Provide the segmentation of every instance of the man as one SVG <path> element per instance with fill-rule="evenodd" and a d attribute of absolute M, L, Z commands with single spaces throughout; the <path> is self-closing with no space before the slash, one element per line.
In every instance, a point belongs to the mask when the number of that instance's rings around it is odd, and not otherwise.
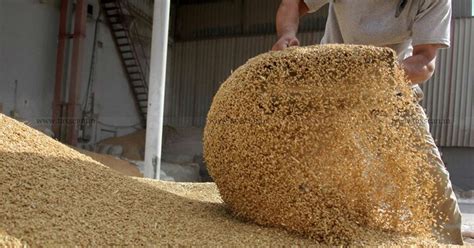
<path fill-rule="evenodd" d="M 298 46 L 299 42 L 296 37 L 300 17 L 308 13 L 312 13 L 329 2 L 329 12 L 324 36 L 321 43 L 335 43 L 360 44 L 390 47 L 397 52 L 401 64 L 416 94 L 421 99 L 423 94 L 418 84 L 422 83 L 431 77 L 435 69 L 436 54 L 438 49 L 450 46 L 451 0 L 282 0 L 276 17 L 278 40 L 273 46 L 273 50 L 281 50 L 291 46 Z M 448 217 L 442 228 L 438 229 L 440 242 L 454 244 L 463 244 L 461 233 L 461 216 L 448 174 L 441 159 L 439 152 L 429 132 L 429 124 L 425 121 L 419 127 L 425 135 L 426 141 L 430 148 L 427 152 L 429 161 L 433 166 L 433 175 L 442 178 L 437 187 L 438 195 L 443 199 L 437 208 Z M 421 106 L 417 106 L 421 116 L 426 117 Z"/>

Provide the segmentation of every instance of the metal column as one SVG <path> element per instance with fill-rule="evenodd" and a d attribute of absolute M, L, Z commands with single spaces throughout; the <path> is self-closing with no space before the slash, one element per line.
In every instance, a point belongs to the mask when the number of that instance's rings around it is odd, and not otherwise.
<path fill-rule="evenodd" d="M 82 59 L 86 28 L 86 20 L 87 0 L 77 0 L 76 4 L 74 25 L 73 44 L 71 67 L 70 82 L 68 98 L 67 113 L 67 127 L 66 142 L 71 145 L 75 146 L 77 143 L 77 138 L 78 134 L 77 132 L 79 108 L 78 109 L 79 87 L 81 78 L 82 66 Z"/>
<path fill-rule="evenodd" d="M 68 38 L 67 30 L 68 10 L 69 0 L 61 0 L 60 19 L 58 41 L 56 64 L 55 84 L 54 89 L 53 109 L 52 118 L 52 127 L 55 137 L 59 139 L 61 136 L 61 108 L 63 99 L 62 96 L 62 85 L 64 76 L 65 60 L 65 52 L 66 42 Z"/>
<path fill-rule="evenodd" d="M 160 175 L 161 150 L 162 146 L 163 115 L 164 110 L 165 84 L 168 41 L 170 6 L 170 0 L 155 0 L 154 5 L 154 13 L 151 57 L 150 72 L 148 106 L 145 157 L 145 168 L 144 177 L 159 179 Z"/>

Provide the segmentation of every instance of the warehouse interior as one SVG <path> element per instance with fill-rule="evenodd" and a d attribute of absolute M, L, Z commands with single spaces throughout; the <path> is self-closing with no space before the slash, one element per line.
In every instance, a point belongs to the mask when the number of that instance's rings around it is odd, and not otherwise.
<path fill-rule="evenodd" d="M 152 177 L 175 182 L 212 182 L 203 154 L 203 139 L 207 116 L 215 95 L 221 85 L 234 71 L 253 57 L 270 50 L 275 40 L 275 17 L 280 1 L 274 0 L 170 0 L 169 34 L 153 34 L 156 0 L 0 0 L 0 113 L 25 124 L 123 174 L 136 177 Z M 437 69 L 432 78 L 422 85 L 424 96 L 422 103 L 429 119 L 431 133 L 436 141 L 458 197 L 461 210 L 474 216 L 474 41 L 474 0 L 453 0 L 453 14 L 451 24 L 451 47 L 440 51 L 436 60 Z M 167 36 L 167 52 L 163 107 L 159 173 L 152 176 L 146 173 L 147 120 L 149 116 L 150 80 L 153 38 Z M 316 12 L 301 19 L 298 35 L 302 46 L 318 44 L 323 36 L 328 12 L 328 5 Z M 0 223 L 0 238 L 3 229 Z M 469 228 L 474 229 L 474 221 Z"/>

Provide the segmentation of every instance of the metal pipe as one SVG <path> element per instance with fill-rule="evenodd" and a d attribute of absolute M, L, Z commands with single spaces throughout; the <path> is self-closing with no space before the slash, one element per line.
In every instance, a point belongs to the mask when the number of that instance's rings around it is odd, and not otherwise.
<path fill-rule="evenodd" d="M 56 64 L 56 69 L 54 91 L 53 105 L 52 122 L 52 128 L 55 138 L 60 138 L 61 134 L 61 125 L 60 121 L 61 117 L 62 92 L 62 88 L 61 88 L 64 76 L 65 56 L 65 52 L 66 42 L 68 38 L 67 30 L 68 8 L 69 4 L 69 0 L 61 0 L 60 13 L 60 20 L 59 27 L 58 42 Z"/>
<path fill-rule="evenodd" d="M 170 0 L 156 0 L 154 4 L 154 15 L 153 24 L 152 43 L 149 88 L 147 123 L 146 137 L 145 160 L 144 177 L 159 179 L 160 175 L 161 150 L 162 146 L 162 138 L 164 106 L 166 71 L 169 26 L 170 4 Z"/>
<path fill-rule="evenodd" d="M 86 20 L 87 0 L 77 0 L 76 4 L 74 25 L 73 44 L 71 67 L 70 81 L 68 99 L 66 142 L 73 146 L 77 144 L 77 137 L 78 135 L 77 130 L 79 107 L 78 103 L 79 93 L 79 87 L 81 78 L 83 50 L 86 28 Z"/>

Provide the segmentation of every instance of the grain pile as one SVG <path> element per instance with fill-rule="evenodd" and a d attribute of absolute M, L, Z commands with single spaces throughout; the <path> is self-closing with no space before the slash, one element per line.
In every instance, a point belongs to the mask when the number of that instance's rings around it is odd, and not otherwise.
<path fill-rule="evenodd" d="M 123 152 L 122 156 L 128 159 L 133 160 L 144 160 L 145 143 L 146 135 L 146 130 L 141 129 L 127 135 L 105 139 L 99 142 L 99 146 L 102 145 L 119 145 L 123 148 Z"/>
<path fill-rule="evenodd" d="M 215 96 L 209 113 L 204 136 L 204 151 L 207 164 L 223 199 L 235 215 L 263 225 L 284 227 L 325 243 L 336 245 L 352 244 L 369 236 L 383 236 L 382 232 L 401 233 L 422 237 L 429 237 L 438 214 L 429 207 L 436 202 L 433 192 L 436 179 L 430 176 L 424 153 L 417 152 L 424 146 L 423 137 L 415 127 L 414 118 L 418 116 L 414 97 L 396 61 L 396 55 L 392 49 L 361 46 L 337 45 L 322 45 L 265 53 L 250 60 L 233 73 L 222 85 Z"/>
<path fill-rule="evenodd" d="M 23 247 L 27 245 L 25 244 L 24 244 L 18 239 L 11 236 L 6 233 L 2 232 L 2 230 L 0 230 L 0 247 Z"/>
<path fill-rule="evenodd" d="M 104 154 L 100 154 L 93 152 L 73 147 L 73 149 L 74 149 L 79 152 L 90 157 L 96 161 L 127 176 L 139 177 L 143 177 L 143 175 L 139 170 L 137 166 L 125 160 L 120 159 L 110 155 Z"/>
<path fill-rule="evenodd" d="M 77 246 L 95 247 L 100 246 L 182 246 L 288 246 L 292 245 L 309 246 L 318 244 L 315 240 L 309 239 L 277 229 L 267 228 L 244 222 L 231 216 L 222 202 L 214 184 L 189 184 L 167 183 L 151 180 L 128 177 L 108 168 L 62 144 L 25 125 L 0 114 L 0 247 L 22 247 L 24 243 L 32 247 Z M 420 243 L 420 239 L 398 237 L 391 235 L 365 240 L 360 240 L 360 244 L 409 244 Z"/>

